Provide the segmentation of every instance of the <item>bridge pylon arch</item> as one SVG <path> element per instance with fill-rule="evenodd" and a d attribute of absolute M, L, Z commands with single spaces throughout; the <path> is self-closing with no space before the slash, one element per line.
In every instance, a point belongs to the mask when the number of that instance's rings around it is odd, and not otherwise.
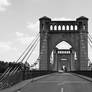
<path fill-rule="evenodd" d="M 87 18 L 83 16 L 82 16 L 78 18 L 74 21 L 70 20 L 72 21 L 52 21 L 51 18 L 49 18 L 45 16 L 39 19 L 40 21 L 40 64 L 39 64 L 40 66 L 40 70 L 48 70 L 52 69 L 50 67 L 50 55 L 52 51 L 56 46 L 59 43 L 63 41 L 65 41 L 69 43 L 76 52 L 77 56 L 77 62 L 78 62 L 76 66 L 77 66 L 76 70 L 87 70 L 88 66 L 88 18 Z"/>

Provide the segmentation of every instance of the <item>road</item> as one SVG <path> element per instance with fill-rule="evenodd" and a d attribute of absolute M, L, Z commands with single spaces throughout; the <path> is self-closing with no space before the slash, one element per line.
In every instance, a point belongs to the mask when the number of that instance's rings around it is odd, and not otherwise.
<path fill-rule="evenodd" d="M 92 84 L 91 82 L 77 76 L 73 75 L 69 73 L 55 73 L 53 74 L 52 74 L 47 77 L 42 78 L 38 80 L 31 82 L 22 88 L 21 87 L 20 91 L 12 91 L 15 92 L 92 92 Z"/>

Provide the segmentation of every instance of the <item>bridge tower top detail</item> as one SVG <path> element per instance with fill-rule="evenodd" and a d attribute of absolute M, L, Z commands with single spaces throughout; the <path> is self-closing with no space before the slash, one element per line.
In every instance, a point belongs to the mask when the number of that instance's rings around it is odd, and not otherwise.
<path fill-rule="evenodd" d="M 87 70 L 88 60 L 88 18 L 83 16 L 82 16 L 78 18 L 75 19 L 77 20 L 65 21 L 55 21 L 51 20 L 51 18 L 45 16 L 39 19 L 40 23 L 40 32 L 39 30 L 40 34 L 40 69 L 43 70 L 49 70 L 50 68 L 50 58 L 51 52 L 52 52 L 54 48 L 55 50 L 56 45 L 63 41 L 64 41 L 70 44 L 76 53 L 77 55 L 78 61 L 77 59 L 76 68 L 77 66 L 76 70 Z"/>
<path fill-rule="evenodd" d="M 74 21 L 52 21 L 51 18 L 49 18 L 45 16 L 39 19 L 41 24 L 40 25 L 40 26 L 42 30 L 39 31 L 42 32 L 46 32 L 45 28 L 46 29 L 46 28 L 50 30 L 47 30 L 49 33 L 54 33 L 59 32 L 57 33 L 62 32 L 78 32 L 80 28 L 83 28 L 85 30 L 81 30 L 85 32 L 86 31 L 87 33 L 88 23 L 88 18 L 87 18 L 83 16 L 82 16 L 78 18 Z M 47 24 L 47 26 L 44 25 Z"/>

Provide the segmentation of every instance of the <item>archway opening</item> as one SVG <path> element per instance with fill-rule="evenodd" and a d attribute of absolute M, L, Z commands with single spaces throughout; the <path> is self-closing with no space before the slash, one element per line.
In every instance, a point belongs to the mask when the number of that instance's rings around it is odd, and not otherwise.
<path fill-rule="evenodd" d="M 56 68 L 56 66 L 58 71 L 62 70 L 66 71 L 68 71 L 66 70 L 71 71 L 71 64 L 72 60 L 75 60 L 73 61 L 74 63 L 77 59 L 77 56 L 76 51 L 74 51 L 72 46 L 68 43 L 65 41 L 64 41 L 60 42 L 60 43 L 56 45 L 55 49 L 53 49 L 51 54 L 50 57 L 50 65 L 53 70 L 53 67 Z M 71 59 L 72 57 L 73 59 Z M 72 54 L 71 55 L 71 53 L 72 53 Z M 55 70 L 56 70 L 56 69 L 55 68 Z"/>
<path fill-rule="evenodd" d="M 63 41 L 56 45 L 56 48 L 61 49 L 69 49 L 73 47 L 68 43 L 65 41 Z"/>

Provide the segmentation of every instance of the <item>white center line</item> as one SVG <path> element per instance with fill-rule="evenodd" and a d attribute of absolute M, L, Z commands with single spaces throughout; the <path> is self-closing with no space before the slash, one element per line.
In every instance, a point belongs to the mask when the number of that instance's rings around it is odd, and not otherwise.
<path fill-rule="evenodd" d="M 61 90 L 61 92 L 63 92 L 64 91 L 62 87 Z"/>

